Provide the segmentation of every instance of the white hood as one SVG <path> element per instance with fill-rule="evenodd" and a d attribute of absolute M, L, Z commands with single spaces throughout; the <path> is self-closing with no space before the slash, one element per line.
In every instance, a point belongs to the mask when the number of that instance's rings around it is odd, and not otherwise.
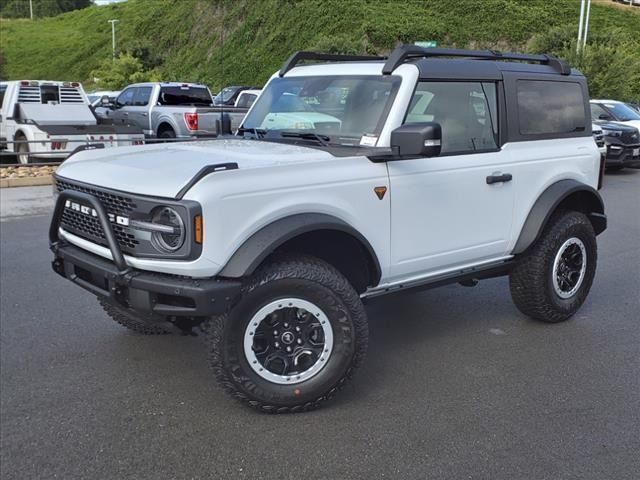
<path fill-rule="evenodd" d="M 327 152 L 316 149 L 281 143 L 236 139 L 222 139 L 205 141 L 112 148 L 79 152 L 63 163 L 55 173 L 68 179 L 116 190 L 144 195 L 163 197 L 173 197 L 203 168 L 209 165 L 228 163 L 237 163 L 240 170 L 251 169 L 298 163 L 316 162 L 330 159 L 334 157 Z M 234 170 L 216 173 L 218 175 L 233 175 Z"/>

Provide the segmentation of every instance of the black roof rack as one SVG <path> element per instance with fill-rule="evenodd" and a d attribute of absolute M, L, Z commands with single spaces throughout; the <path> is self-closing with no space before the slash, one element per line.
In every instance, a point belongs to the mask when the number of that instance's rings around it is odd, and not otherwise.
<path fill-rule="evenodd" d="M 571 75 L 571 67 L 566 61 L 550 55 L 542 54 L 528 54 L 501 52 L 494 50 L 473 50 L 438 48 L 425 48 L 414 45 L 400 45 L 388 57 L 380 56 L 349 55 L 318 53 L 307 51 L 299 51 L 290 56 L 285 62 L 279 72 L 280 78 L 304 60 L 327 61 L 331 62 L 386 61 L 381 72 L 385 75 L 389 75 L 399 66 L 409 59 L 435 57 L 459 57 L 467 59 L 488 60 L 494 60 L 499 61 L 510 60 L 548 65 L 560 74 L 565 75 Z"/>
<path fill-rule="evenodd" d="M 318 53 L 306 51 L 298 51 L 289 57 L 285 62 L 279 72 L 280 77 L 284 76 L 287 72 L 299 64 L 302 60 L 334 61 L 346 62 L 353 61 L 351 62 L 362 61 L 377 61 L 386 60 L 388 57 L 370 56 L 346 55 L 334 54 Z"/>
<path fill-rule="evenodd" d="M 445 57 L 463 57 L 469 59 L 500 60 L 514 60 L 518 61 L 539 63 L 551 66 L 560 74 L 565 75 L 571 75 L 571 68 L 567 61 L 545 54 L 536 54 L 504 53 L 493 50 L 470 50 L 439 48 L 425 48 L 414 45 L 401 45 L 394 50 L 389 56 L 383 68 L 382 73 L 386 75 L 390 74 L 400 65 L 410 58 Z"/>

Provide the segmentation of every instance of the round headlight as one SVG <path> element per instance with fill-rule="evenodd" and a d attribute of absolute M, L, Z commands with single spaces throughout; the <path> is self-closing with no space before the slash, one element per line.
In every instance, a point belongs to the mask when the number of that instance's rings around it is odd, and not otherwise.
<path fill-rule="evenodd" d="M 153 209 L 151 223 L 173 228 L 173 231 L 169 230 L 165 232 L 161 231 L 154 231 L 151 236 L 152 242 L 155 248 L 163 252 L 172 253 L 180 249 L 184 243 L 186 234 L 183 221 L 180 215 L 177 211 L 170 207 L 163 206 Z"/>

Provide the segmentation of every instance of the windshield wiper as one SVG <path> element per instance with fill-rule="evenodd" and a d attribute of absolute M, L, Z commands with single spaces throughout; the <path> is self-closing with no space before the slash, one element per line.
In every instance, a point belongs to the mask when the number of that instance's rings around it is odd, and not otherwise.
<path fill-rule="evenodd" d="M 315 140 L 319 143 L 324 146 L 329 146 L 330 137 L 310 132 L 291 132 L 285 131 L 280 133 L 282 137 L 288 137 L 299 138 L 307 140 Z"/>
<path fill-rule="evenodd" d="M 242 127 L 238 129 L 238 134 L 243 134 L 247 132 L 251 133 L 257 138 L 263 138 L 264 136 L 267 132 L 267 131 L 268 130 L 255 128 Z"/>

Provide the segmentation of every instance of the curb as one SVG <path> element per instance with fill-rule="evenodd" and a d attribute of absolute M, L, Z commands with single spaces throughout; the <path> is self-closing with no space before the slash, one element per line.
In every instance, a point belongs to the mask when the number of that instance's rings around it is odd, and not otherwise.
<path fill-rule="evenodd" d="M 37 186 L 50 185 L 53 183 L 51 174 L 46 176 L 34 177 L 26 177 L 6 178 L 0 180 L 0 188 L 24 187 L 31 186 Z"/>

